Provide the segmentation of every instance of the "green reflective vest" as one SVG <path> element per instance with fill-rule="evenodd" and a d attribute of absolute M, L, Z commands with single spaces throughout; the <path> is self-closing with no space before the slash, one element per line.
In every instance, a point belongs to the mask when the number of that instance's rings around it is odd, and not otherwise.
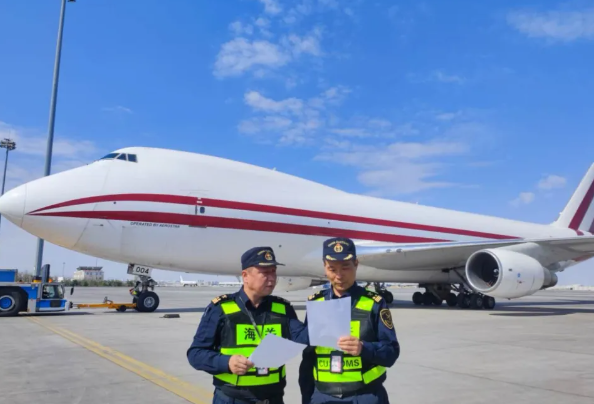
<path fill-rule="evenodd" d="M 337 351 L 333 348 L 315 347 L 315 357 L 313 373 L 316 386 L 319 391 L 326 394 L 338 396 L 355 394 L 373 382 L 381 383 L 385 380 L 386 368 L 369 363 L 362 358 L 343 353 L 342 373 L 332 373 L 330 364 L 332 353 Z M 351 335 L 368 342 L 376 342 L 378 339 L 372 316 L 373 305 L 381 299 L 378 294 L 366 290 L 363 295 L 358 298 L 351 311 Z M 308 299 L 313 301 L 324 300 L 321 290 Z"/>
<path fill-rule="evenodd" d="M 249 317 L 232 298 L 224 296 L 215 304 L 220 304 L 224 315 L 224 322 L 220 338 L 220 352 L 225 355 L 242 355 L 248 358 L 261 341 Z M 236 375 L 230 372 L 214 375 L 213 385 L 229 388 L 240 388 L 255 391 L 265 387 L 268 396 L 282 395 L 286 383 L 285 378 L 285 366 L 278 368 L 268 368 L 268 375 L 259 375 L 255 368 L 250 369 L 245 375 Z M 270 306 L 270 310 L 266 312 L 264 325 L 260 316 L 255 318 L 258 329 L 263 339 L 267 334 L 272 333 L 280 337 L 290 339 L 289 320 L 286 314 L 287 307 L 290 303 L 281 298 L 271 296 L 267 299 L 273 300 Z"/>

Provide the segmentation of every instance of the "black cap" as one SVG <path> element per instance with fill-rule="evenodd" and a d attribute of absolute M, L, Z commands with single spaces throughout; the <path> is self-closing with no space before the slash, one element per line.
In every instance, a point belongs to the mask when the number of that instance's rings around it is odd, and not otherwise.
<path fill-rule="evenodd" d="M 284 266 L 284 264 L 277 262 L 275 257 L 274 252 L 271 247 L 254 247 L 243 254 L 241 258 L 242 270 L 244 270 L 250 267 L 262 267 L 280 265 Z"/>
<path fill-rule="evenodd" d="M 338 237 L 340 238 L 332 238 L 324 241 L 323 248 L 323 259 L 330 261 L 342 261 L 353 260 L 357 258 L 356 252 L 356 248 L 354 243 L 351 239 Z"/>

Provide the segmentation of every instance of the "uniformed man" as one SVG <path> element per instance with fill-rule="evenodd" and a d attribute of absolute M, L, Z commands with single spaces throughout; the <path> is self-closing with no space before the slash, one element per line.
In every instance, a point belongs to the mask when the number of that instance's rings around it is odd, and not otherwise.
<path fill-rule="evenodd" d="M 336 299 L 350 296 L 352 307 L 351 335 L 339 338 L 338 345 L 341 350 L 321 347 L 309 347 L 304 350 L 299 379 L 303 404 L 340 403 L 375 404 L 388 404 L 389 400 L 383 384 L 386 379 L 386 369 L 392 366 L 399 356 L 400 349 L 390 311 L 384 299 L 376 293 L 357 285 L 356 274 L 358 263 L 355 245 L 352 240 L 345 238 L 332 238 L 323 243 L 323 259 L 326 275 L 332 286 L 309 297 L 310 301 Z"/>
<path fill-rule="evenodd" d="M 214 393 L 213 404 L 241 404 L 245 403 L 282 404 L 285 385 L 285 367 L 257 369 L 248 359 L 250 355 L 267 334 L 271 333 L 307 345 L 309 341 L 307 329 L 297 316 L 289 301 L 271 295 L 276 285 L 277 276 L 276 271 L 278 265 L 284 265 L 277 262 L 272 247 L 255 247 L 245 252 L 241 257 L 243 285 L 238 292 L 217 297 L 207 306 L 187 355 L 189 362 L 194 368 L 213 375 Z"/>

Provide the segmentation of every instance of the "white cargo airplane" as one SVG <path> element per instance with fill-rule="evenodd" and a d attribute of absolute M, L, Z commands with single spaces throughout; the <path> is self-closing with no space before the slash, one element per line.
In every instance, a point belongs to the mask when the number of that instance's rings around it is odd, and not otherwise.
<path fill-rule="evenodd" d="M 196 287 L 198 286 L 198 282 L 196 281 L 184 281 L 182 276 L 180 274 L 180 284 L 184 286 L 184 287 L 188 286 L 193 287 L 191 286 Z"/>
<path fill-rule="evenodd" d="M 238 276 L 241 253 L 255 245 L 273 246 L 279 260 L 287 265 L 279 268 L 279 289 L 298 290 L 325 283 L 321 251 L 322 241 L 329 237 L 346 236 L 356 240 L 360 262 L 358 281 L 371 283 L 389 302 L 394 298 L 383 286 L 384 282 L 417 283 L 427 291 L 413 294 L 414 304 L 440 305 L 445 301 L 451 306 L 493 309 L 496 298 L 519 298 L 556 284 L 558 272 L 594 256 L 594 165 L 590 168 L 558 219 L 550 225 L 527 223 L 351 194 L 274 170 L 200 154 L 152 148 L 133 147 L 118 150 L 88 165 L 42 178 L 13 189 L 0 198 L 0 213 L 21 228 L 56 245 L 100 258 L 128 264 L 128 272 L 139 276 L 136 300 L 138 311 L 154 311 L 159 303 L 150 274 L 153 268 L 185 272 Z"/>

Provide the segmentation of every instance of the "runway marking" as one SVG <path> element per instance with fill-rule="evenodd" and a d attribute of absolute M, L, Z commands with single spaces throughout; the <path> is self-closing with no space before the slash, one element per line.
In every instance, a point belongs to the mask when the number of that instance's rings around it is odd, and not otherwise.
<path fill-rule="evenodd" d="M 134 373 L 184 399 L 194 404 L 206 404 L 212 402 L 213 394 L 194 385 L 168 374 L 163 371 L 130 357 L 118 351 L 81 336 L 63 328 L 47 324 L 46 322 L 34 317 L 26 317 L 31 321 L 64 338 L 76 344 L 125 369 Z"/>

